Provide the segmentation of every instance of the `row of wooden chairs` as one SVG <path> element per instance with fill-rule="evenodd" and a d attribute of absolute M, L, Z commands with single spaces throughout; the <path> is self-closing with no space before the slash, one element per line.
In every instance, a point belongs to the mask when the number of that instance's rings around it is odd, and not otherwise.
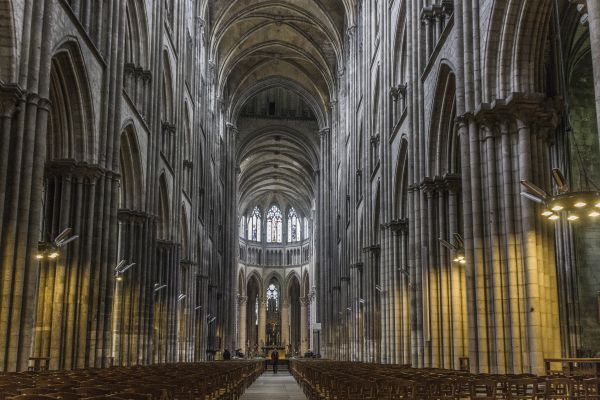
<path fill-rule="evenodd" d="M 101 369 L 89 369 L 54 371 L 11 373 L 0 374 L 0 400 L 77 400 L 81 399 L 94 400 L 108 399 L 113 400 L 238 400 L 244 392 L 264 371 L 264 363 L 259 361 L 232 361 L 224 362 L 162 364 L 148 366 L 116 367 Z"/>
<path fill-rule="evenodd" d="M 390 365 L 350 362 L 293 360 L 290 364 L 290 371 L 302 388 L 309 400 L 394 400 L 398 399 L 423 400 L 460 400 L 467 399 L 490 400 L 540 400 L 544 399 L 565 400 L 600 400 L 599 390 L 600 382 L 597 377 L 571 377 L 557 376 L 539 377 L 529 374 L 509 374 L 505 375 L 487 374 L 473 374 L 461 371 L 427 368 L 419 369 L 404 365 Z"/>

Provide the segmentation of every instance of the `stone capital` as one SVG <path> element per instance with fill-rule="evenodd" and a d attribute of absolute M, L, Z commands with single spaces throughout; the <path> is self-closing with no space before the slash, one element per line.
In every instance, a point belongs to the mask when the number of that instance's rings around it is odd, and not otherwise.
<path fill-rule="evenodd" d="M 391 96 L 393 101 L 396 102 L 398 101 L 400 94 L 399 88 L 396 86 L 392 86 L 390 89 L 390 96 Z"/>
<path fill-rule="evenodd" d="M 355 34 L 357 29 L 357 26 L 355 25 L 351 25 L 353 26 L 348 27 L 346 33 L 347 31 L 347 35 L 352 38 Z"/>
<path fill-rule="evenodd" d="M 303 296 L 299 298 L 299 299 L 301 306 L 305 307 L 309 305 L 310 305 L 310 298 L 306 296 Z"/>
<path fill-rule="evenodd" d="M 330 134 L 331 130 L 329 127 L 326 127 L 321 129 L 320 128 L 319 133 L 320 137 L 323 139 L 328 135 Z"/>
<path fill-rule="evenodd" d="M 404 232 L 408 232 L 408 219 L 404 218 L 400 219 L 395 219 L 381 225 L 382 229 L 388 229 L 395 233 Z"/>
<path fill-rule="evenodd" d="M 162 121 L 162 129 L 164 133 L 167 133 L 172 135 L 175 134 L 176 130 L 176 125 L 171 123 L 167 121 Z"/>
<path fill-rule="evenodd" d="M 55 177 L 60 177 L 73 176 L 83 180 L 88 179 L 91 181 L 106 175 L 109 175 L 109 171 L 97 165 L 83 162 L 78 162 L 74 160 L 56 160 L 47 163 L 45 170 L 46 177 L 54 176 Z"/>
<path fill-rule="evenodd" d="M 16 85 L 0 85 L 0 116 L 7 117 L 11 116 L 17 109 L 19 100 L 23 97 L 23 93 L 20 88 Z"/>
<path fill-rule="evenodd" d="M 157 217 L 142 211 L 139 211 L 127 209 L 118 209 L 118 220 L 122 222 L 131 222 L 139 224 L 143 224 L 145 222 L 149 220 L 153 220 Z"/>
<path fill-rule="evenodd" d="M 432 195 L 436 188 L 435 181 L 433 178 L 429 177 L 425 177 L 421 183 L 421 188 L 423 192 L 427 195 Z"/>
<path fill-rule="evenodd" d="M 461 128 L 467 127 L 469 122 L 473 117 L 473 113 L 465 113 L 465 114 L 457 116 L 456 115 L 455 122 L 458 126 L 459 130 Z"/>
<path fill-rule="evenodd" d="M 460 189 L 462 185 L 462 178 L 460 174 L 456 174 L 446 173 L 441 179 L 446 190 L 447 190 L 451 193 L 457 193 Z"/>
<path fill-rule="evenodd" d="M 362 270 L 364 264 L 362 263 L 364 262 L 356 262 L 358 263 L 351 264 L 350 267 L 351 269 L 355 269 Z"/>

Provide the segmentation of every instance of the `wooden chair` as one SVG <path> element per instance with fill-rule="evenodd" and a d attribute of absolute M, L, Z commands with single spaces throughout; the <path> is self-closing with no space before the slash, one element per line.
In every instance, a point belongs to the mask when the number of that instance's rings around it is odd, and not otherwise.
<path fill-rule="evenodd" d="M 577 400 L 600 400 L 600 395 L 599 391 L 600 385 L 600 378 L 584 378 L 582 379 L 578 379 L 574 385 L 574 389 L 575 393 L 573 398 Z"/>
<path fill-rule="evenodd" d="M 12 397 L 8 397 L 7 400 L 56 400 L 52 397 L 38 394 L 23 394 L 16 396 Z"/>
<path fill-rule="evenodd" d="M 48 396 L 58 400 L 76 400 L 81 399 L 81 396 L 71 392 L 55 392 L 48 394 Z"/>
<path fill-rule="evenodd" d="M 493 379 L 485 378 L 477 378 L 471 382 L 471 399 L 490 400 L 497 400 L 497 392 L 498 384 L 497 380 Z"/>
<path fill-rule="evenodd" d="M 512 378 L 507 381 L 508 395 L 510 400 L 536 400 L 543 396 L 543 392 L 540 388 L 539 383 L 537 378 L 529 377 L 525 377 L 521 378 Z"/>
<path fill-rule="evenodd" d="M 544 399 L 551 399 L 562 400 L 573 399 L 572 394 L 573 396 L 574 389 L 573 380 L 565 377 L 548 377 L 545 381 Z"/>

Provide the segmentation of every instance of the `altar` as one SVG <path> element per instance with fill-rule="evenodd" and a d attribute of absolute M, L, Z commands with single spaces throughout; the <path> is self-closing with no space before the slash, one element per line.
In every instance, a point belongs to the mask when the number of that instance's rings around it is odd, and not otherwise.
<path fill-rule="evenodd" d="M 266 347 L 262 347 L 263 353 L 264 353 L 266 358 L 269 360 L 271 359 L 271 353 L 275 350 L 278 352 L 279 356 L 279 360 L 282 360 L 286 358 L 286 352 L 285 347 L 281 346 L 264 346 Z"/>

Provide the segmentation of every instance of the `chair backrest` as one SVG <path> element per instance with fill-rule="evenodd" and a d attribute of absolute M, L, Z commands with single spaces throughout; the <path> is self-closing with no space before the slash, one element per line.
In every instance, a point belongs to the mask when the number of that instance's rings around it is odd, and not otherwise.
<path fill-rule="evenodd" d="M 547 396 L 570 396 L 573 391 L 573 382 L 571 379 L 563 377 L 548 377 L 545 382 L 545 394 L 548 398 L 558 398 L 556 397 L 549 397 Z"/>
<path fill-rule="evenodd" d="M 23 394 L 16 396 L 12 397 L 8 397 L 7 400 L 55 400 L 55 399 L 49 396 L 42 395 L 38 394 Z"/>

